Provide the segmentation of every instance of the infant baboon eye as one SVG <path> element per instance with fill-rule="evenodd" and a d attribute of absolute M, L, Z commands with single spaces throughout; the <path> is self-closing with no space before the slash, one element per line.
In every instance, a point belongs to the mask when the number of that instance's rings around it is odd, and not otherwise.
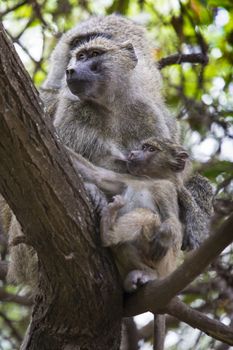
<path fill-rule="evenodd" d="M 86 58 L 86 54 L 83 52 L 79 53 L 77 55 L 77 60 L 85 60 Z"/>
<path fill-rule="evenodd" d="M 145 151 L 153 152 L 156 151 L 156 147 L 152 146 L 149 144 L 143 144 L 142 146 L 142 150 Z"/>
<path fill-rule="evenodd" d="M 148 148 L 149 152 L 155 152 L 156 150 L 157 149 L 153 146 L 151 146 Z"/>

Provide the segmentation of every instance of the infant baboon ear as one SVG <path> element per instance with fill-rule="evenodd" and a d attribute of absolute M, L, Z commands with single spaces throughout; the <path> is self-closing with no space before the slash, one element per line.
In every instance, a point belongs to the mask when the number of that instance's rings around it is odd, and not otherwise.
<path fill-rule="evenodd" d="M 133 64 L 133 65 L 132 69 L 136 67 L 138 60 L 138 59 L 135 52 L 133 45 L 128 41 L 127 41 L 123 43 L 122 42 L 121 47 L 122 49 L 127 50 L 129 58 L 130 58 Z"/>
<path fill-rule="evenodd" d="M 185 167 L 187 159 L 189 158 L 189 154 L 184 150 L 179 150 L 176 154 L 175 159 L 176 163 L 175 161 L 175 171 L 178 172 L 183 171 Z"/>
<path fill-rule="evenodd" d="M 174 147 L 172 154 L 173 156 L 171 162 L 170 160 L 170 165 L 171 169 L 175 172 L 179 172 L 183 171 L 186 165 L 186 162 L 189 157 L 189 154 L 180 146 L 176 147 Z"/>

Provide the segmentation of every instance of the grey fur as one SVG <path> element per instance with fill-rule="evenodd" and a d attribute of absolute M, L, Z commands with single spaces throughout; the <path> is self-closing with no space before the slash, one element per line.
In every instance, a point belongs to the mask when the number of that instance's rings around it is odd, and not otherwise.
<path fill-rule="evenodd" d="M 178 140 L 178 134 L 176 122 L 166 108 L 161 92 L 161 79 L 160 74 L 151 56 L 151 46 L 145 35 L 145 31 L 142 27 L 127 19 L 116 15 L 104 17 L 96 17 L 78 25 L 62 36 L 52 55 L 50 72 L 42 88 L 42 95 L 48 108 L 51 108 L 49 101 L 50 89 L 59 89 L 57 108 L 54 118 L 54 124 L 63 142 L 67 145 L 83 155 L 96 164 L 112 168 L 113 164 L 108 164 L 109 153 L 105 149 L 106 140 L 110 139 L 123 152 L 127 152 L 139 145 L 141 140 L 153 136 L 162 136 Z M 128 72 L 126 66 L 123 77 L 121 66 L 117 71 L 117 75 L 113 77 L 111 84 L 117 80 L 118 92 L 109 96 L 100 106 L 84 101 L 80 101 L 77 96 L 72 95 L 67 86 L 65 79 L 65 71 L 71 57 L 70 46 L 75 37 L 95 32 L 103 32 L 111 35 L 110 43 L 121 43 L 127 40 L 133 45 L 138 61 L 135 69 Z M 111 61 L 113 71 L 119 62 Z M 117 170 L 124 170 L 119 166 Z M 53 94 L 53 104 L 55 98 Z"/>

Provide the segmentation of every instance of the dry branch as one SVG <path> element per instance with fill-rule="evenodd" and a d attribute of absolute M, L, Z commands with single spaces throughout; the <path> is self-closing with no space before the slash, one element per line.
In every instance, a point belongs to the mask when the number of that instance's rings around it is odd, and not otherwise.
<path fill-rule="evenodd" d="M 165 328 L 165 324 L 166 316 L 164 315 L 155 314 L 154 317 L 154 344 L 153 349 L 156 350 L 163 350 L 164 348 L 165 335 L 166 331 Z"/>
<path fill-rule="evenodd" d="M 6 292 L 4 289 L 0 288 L 0 301 L 8 302 L 12 302 L 16 303 L 20 305 L 28 306 L 32 306 L 32 299 L 30 297 L 26 296 L 17 295 Z"/>
<path fill-rule="evenodd" d="M 174 54 L 164 58 L 158 61 L 157 65 L 159 69 L 163 69 L 165 67 L 169 65 L 179 64 L 186 63 L 197 63 L 205 65 L 208 63 L 208 57 L 205 55 L 201 53 L 196 53 L 198 54 L 192 53 L 194 54 Z"/>
<path fill-rule="evenodd" d="M 233 333 L 232 328 L 225 325 L 218 321 L 212 319 L 206 316 L 202 313 L 193 309 L 182 302 L 177 298 L 173 298 L 171 302 L 166 306 L 166 312 L 184 322 L 188 324 L 194 328 L 197 328 L 204 332 L 208 335 L 212 337 L 229 345 L 233 345 Z"/>

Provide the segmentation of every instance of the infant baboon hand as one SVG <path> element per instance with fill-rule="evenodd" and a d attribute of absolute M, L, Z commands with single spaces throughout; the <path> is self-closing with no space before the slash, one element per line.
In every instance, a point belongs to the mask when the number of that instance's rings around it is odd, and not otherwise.
<path fill-rule="evenodd" d="M 124 284 L 124 290 L 129 293 L 131 293 L 135 291 L 141 286 L 147 283 L 148 281 L 153 280 L 152 276 L 151 276 L 144 271 L 138 270 L 134 270 L 130 272 L 125 279 Z"/>
<path fill-rule="evenodd" d="M 122 208 L 125 204 L 125 202 L 124 198 L 120 195 L 117 195 L 113 197 L 113 202 L 109 203 L 109 208 L 112 209 L 110 208 L 118 209 Z"/>
<path fill-rule="evenodd" d="M 169 248 L 171 247 L 172 243 L 172 234 L 171 230 L 170 225 L 165 222 L 161 224 L 161 225 L 158 232 L 157 232 L 153 241 L 151 251 L 152 259 L 155 261 L 161 260 L 166 254 Z"/>

